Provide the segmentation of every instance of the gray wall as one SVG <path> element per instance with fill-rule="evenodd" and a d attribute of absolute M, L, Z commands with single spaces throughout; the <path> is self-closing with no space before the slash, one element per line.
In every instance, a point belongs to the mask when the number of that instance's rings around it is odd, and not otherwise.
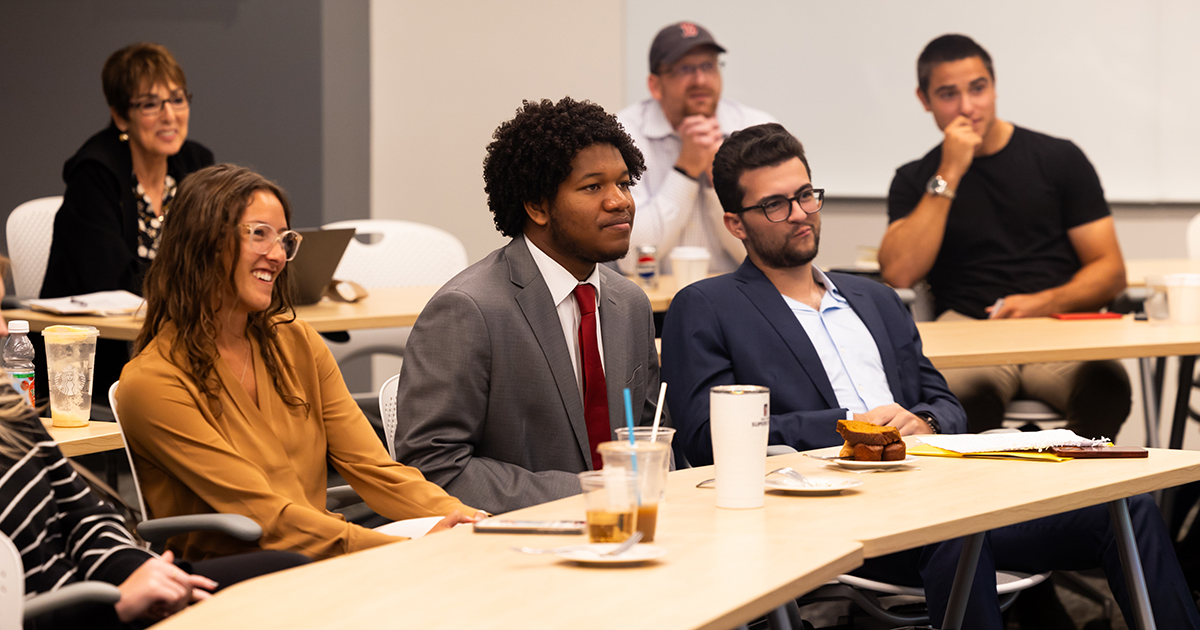
<path fill-rule="evenodd" d="M 88 137 L 106 125 L 110 117 L 100 87 L 100 70 L 109 53 L 134 41 L 156 41 L 170 48 L 186 72 L 190 89 L 195 95 L 188 137 L 209 146 L 218 160 L 246 165 L 279 182 L 288 192 L 295 208 L 295 226 L 311 227 L 329 220 L 368 216 L 369 103 L 368 0 L 6 0 L 0 4 L 0 210 L 0 217 L 27 199 L 62 194 L 61 165 Z"/>

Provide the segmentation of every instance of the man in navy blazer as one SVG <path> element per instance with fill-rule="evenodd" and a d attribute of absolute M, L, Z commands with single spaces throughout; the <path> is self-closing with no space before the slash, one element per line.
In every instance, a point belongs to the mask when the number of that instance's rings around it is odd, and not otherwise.
<path fill-rule="evenodd" d="M 708 389 L 732 383 L 770 387 L 770 442 L 805 449 L 837 445 L 836 420 L 848 417 L 896 427 L 902 435 L 966 431 L 965 412 L 923 352 L 915 324 L 891 288 L 846 274 L 824 273 L 812 264 L 818 249 L 823 190 L 813 188 L 803 147 L 781 126 L 773 123 L 751 127 L 731 135 L 716 154 L 713 170 L 714 187 L 723 207 L 725 227 L 746 244 L 747 259 L 735 273 L 694 283 L 677 293 L 667 314 L 662 337 L 662 377 L 669 385 L 667 401 L 687 458 L 694 464 L 712 463 Z M 1106 506 L 1100 505 L 993 530 L 985 539 L 967 608 L 966 628 L 1002 628 L 995 588 L 995 567 L 1037 573 L 1057 568 L 1076 569 L 1103 567 L 1126 619 L 1133 616 Z M 1155 616 L 1160 628 L 1200 628 L 1200 620 L 1160 516 L 1147 494 L 1129 499 L 1130 513 Z M 924 587 L 933 625 L 941 627 L 962 544 L 955 540 L 869 560 L 857 574 Z"/>
<path fill-rule="evenodd" d="M 772 413 L 769 442 L 805 450 L 838 444 L 842 440 L 835 430 L 837 420 L 848 418 L 848 410 L 838 398 L 811 339 L 769 278 L 753 261 L 753 252 L 735 272 L 688 286 L 675 296 L 663 333 L 663 379 L 673 386 L 668 390 L 668 405 L 677 421 L 686 457 L 694 465 L 712 464 L 708 390 L 715 385 L 752 384 L 770 387 Z M 881 409 L 876 413 L 907 411 L 924 422 L 925 428 L 912 421 L 910 433 L 929 433 L 928 426 L 935 422 L 943 433 L 961 433 L 966 431 L 966 415 L 931 362 L 924 356 L 917 328 L 895 291 L 875 281 L 846 274 L 824 274 L 860 319 L 874 340 L 885 376 L 899 408 Z"/>

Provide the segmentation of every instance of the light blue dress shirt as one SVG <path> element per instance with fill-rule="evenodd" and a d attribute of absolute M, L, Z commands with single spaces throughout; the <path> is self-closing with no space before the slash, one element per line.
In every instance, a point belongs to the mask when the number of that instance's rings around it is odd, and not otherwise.
<path fill-rule="evenodd" d="M 877 407 L 895 402 L 889 386 L 877 345 L 866 326 L 827 276 L 814 265 L 813 270 L 814 279 L 826 288 L 818 311 L 803 303 L 785 296 L 783 298 L 805 331 L 816 350 L 835 392 L 839 405 L 853 413 L 863 413 Z"/>

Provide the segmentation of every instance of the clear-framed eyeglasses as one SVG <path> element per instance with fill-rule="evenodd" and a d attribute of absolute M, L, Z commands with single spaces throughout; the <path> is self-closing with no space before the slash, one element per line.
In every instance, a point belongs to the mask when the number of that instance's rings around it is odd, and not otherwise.
<path fill-rule="evenodd" d="M 738 213 L 761 209 L 768 220 L 772 222 L 785 222 L 792 214 L 793 201 L 806 214 L 814 214 L 820 211 L 823 205 L 824 189 L 809 188 L 800 191 L 794 196 L 789 198 L 781 196 L 770 198 L 762 203 L 740 209 Z"/>
<path fill-rule="evenodd" d="M 253 251 L 261 255 L 267 255 L 275 244 L 279 244 L 288 261 L 293 260 L 297 253 L 303 238 L 300 234 L 292 230 L 286 230 L 278 233 L 272 226 L 262 223 L 249 223 L 238 225 L 243 234 L 247 237 Z"/>
<path fill-rule="evenodd" d="M 136 111 L 143 117 L 153 117 L 159 115 L 166 104 L 170 104 L 175 112 L 188 111 L 193 95 L 178 89 L 166 99 L 162 99 L 152 96 L 137 100 L 130 103 L 130 108 Z"/>

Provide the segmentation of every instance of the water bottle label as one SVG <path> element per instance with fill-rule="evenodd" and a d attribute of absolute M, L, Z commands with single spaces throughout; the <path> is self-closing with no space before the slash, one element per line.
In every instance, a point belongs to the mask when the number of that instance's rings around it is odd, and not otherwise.
<path fill-rule="evenodd" d="M 35 374 L 33 371 L 25 372 L 19 372 L 13 371 L 10 375 L 14 389 L 21 394 L 31 407 L 35 407 L 35 394 L 34 390 L 35 380 Z"/>

